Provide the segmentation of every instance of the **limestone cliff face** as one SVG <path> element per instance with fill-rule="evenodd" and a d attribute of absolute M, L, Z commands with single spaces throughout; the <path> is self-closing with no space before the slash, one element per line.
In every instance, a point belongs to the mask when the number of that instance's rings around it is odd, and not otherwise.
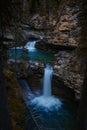
<path fill-rule="evenodd" d="M 84 60 L 74 52 L 70 53 L 72 52 L 61 51 L 57 54 L 56 55 L 56 59 L 54 67 L 54 75 L 57 75 L 60 79 L 61 77 L 61 79 L 67 87 L 72 88 L 74 90 L 76 99 L 80 99 L 81 95 L 81 93 L 83 85 L 84 77 L 85 67 Z"/>
<path fill-rule="evenodd" d="M 79 42 L 79 37 L 80 29 L 81 29 L 78 24 L 79 7 L 78 7 L 76 3 L 71 1 L 69 2 L 61 0 L 62 1 L 54 1 L 44 0 L 42 3 L 40 0 L 34 1 L 31 0 L 31 1 L 24 0 L 24 7 L 23 9 L 25 21 L 30 25 L 30 27 L 41 32 L 42 32 L 45 37 L 47 43 L 57 45 L 72 46 L 77 47 Z"/>
<path fill-rule="evenodd" d="M 54 65 L 54 74 L 61 78 L 64 82 L 65 85 L 74 90 L 76 98 L 79 99 L 80 99 L 81 93 L 84 77 L 84 73 L 85 67 L 84 63 L 82 63 L 82 58 L 78 55 L 77 51 L 79 47 L 79 44 L 81 35 L 81 26 L 80 26 L 78 17 L 81 10 L 77 2 L 75 1 L 69 0 L 71 1 L 62 1 L 64 0 L 59 1 L 53 0 L 51 1 L 47 0 L 43 0 L 43 2 L 42 2 L 39 0 L 36 1 L 33 5 L 32 0 L 31 0 L 30 5 L 26 10 L 26 12 L 28 8 L 28 13 L 29 19 L 27 19 L 27 22 L 30 26 L 35 32 L 40 32 L 44 37 L 43 42 L 39 42 L 37 46 L 36 47 L 46 51 L 49 50 L 50 45 L 51 45 L 55 45 L 56 51 L 56 56 L 55 54 L 56 59 Z M 75 50 L 67 52 L 66 49 L 62 51 L 60 51 L 59 46 L 64 47 L 74 47 Z M 26 5 L 27 7 L 27 3 L 26 1 Z M 52 50 L 52 46 L 51 46 L 51 50 Z M 44 48 L 43 46 L 44 43 Z"/>

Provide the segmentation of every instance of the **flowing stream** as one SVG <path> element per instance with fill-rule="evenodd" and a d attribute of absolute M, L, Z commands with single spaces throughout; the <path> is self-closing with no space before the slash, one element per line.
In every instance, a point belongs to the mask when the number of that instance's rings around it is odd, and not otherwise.
<path fill-rule="evenodd" d="M 34 94 L 33 93 L 30 89 L 30 88 L 25 80 L 20 80 L 20 81 L 22 88 L 22 94 L 27 106 L 29 106 L 29 107 L 31 110 L 40 129 L 39 130 L 71 130 L 75 130 L 75 127 L 76 109 L 73 104 L 70 104 L 65 101 L 66 100 L 60 99 L 59 99 L 53 96 L 51 90 L 52 85 L 51 84 L 52 80 L 52 76 L 53 70 L 51 66 L 47 65 L 45 69 L 44 67 L 43 85 L 43 94 L 39 96 Z M 34 130 L 38 130 L 38 129 L 33 128 L 36 126 L 31 126 L 30 124 L 31 129 Z M 31 121 L 29 121 L 31 125 L 32 124 Z M 28 114 L 27 112 L 27 116 L 28 118 Z"/>
<path fill-rule="evenodd" d="M 44 52 L 35 48 L 36 42 L 38 41 L 29 41 L 29 43 L 28 41 L 24 47 L 25 48 L 28 50 L 27 56 L 29 56 L 31 61 L 34 61 L 32 62 L 37 61 L 44 62 L 48 61 L 49 62 L 53 61 L 54 56 L 52 56 L 54 55 L 46 52 Z M 16 60 L 20 60 L 20 56 L 22 56 L 24 54 L 22 45 L 21 47 L 16 47 L 16 54 L 15 52 L 15 48 L 14 47 L 9 49 L 8 54 L 10 60 L 14 60 L 16 56 Z"/>
<path fill-rule="evenodd" d="M 31 100 L 32 104 L 36 105 L 36 107 L 40 106 L 38 107 L 43 107 L 45 109 L 50 109 L 48 110 L 55 109 L 59 109 L 60 108 L 62 104 L 60 100 L 57 98 L 53 96 L 52 95 L 52 88 L 51 84 L 52 80 L 53 69 L 50 65 L 46 65 L 46 68 L 44 68 L 43 85 L 43 94 L 41 96 L 35 97 L 32 101 Z"/>
<path fill-rule="evenodd" d="M 38 130 L 75 130 L 75 127 L 76 109 L 72 103 L 71 104 L 67 103 L 64 99 L 59 99 L 56 97 L 52 95 L 52 79 L 53 69 L 50 65 L 46 65 L 46 68 L 44 68 L 43 83 L 43 94 L 41 95 L 39 91 L 39 96 L 35 94 L 31 91 L 29 86 L 26 80 L 21 79 L 20 81 L 19 79 L 20 86 L 21 84 L 21 89 L 22 97 L 26 104 L 26 106 L 30 108 L 36 121 L 37 122 L 40 129 Z M 51 60 L 53 57 L 51 54 L 47 53 L 41 51 L 36 49 L 35 47 L 36 41 L 30 41 L 32 42 L 28 42 L 25 46 L 29 51 L 29 53 L 28 53 L 32 61 L 36 61 L 41 59 L 45 59 L 47 61 Z M 32 120 L 30 119 L 30 115 L 28 116 L 29 113 L 27 111 L 26 116 L 29 119 L 25 119 L 28 121 L 27 124 L 30 128 L 30 130 L 37 130 L 34 125 L 30 125 L 32 124 Z M 14 59 L 15 55 L 15 49 L 13 48 L 12 47 L 9 51 L 9 59 Z M 22 52 L 23 47 L 18 47 L 16 53 L 16 57 L 19 61 L 19 56 Z M 27 128 L 25 129 L 27 130 Z M 43 61 L 44 63 L 44 60 Z"/>
<path fill-rule="evenodd" d="M 43 84 L 43 95 L 46 97 L 48 97 L 52 95 L 51 88 L 52 77 L 53 69 L 50 65 L 49 66 L 48 64 L 44 70 L 44 77 L 43 81 L 44 79 Z"/>
<path fill-rule="evenodd" d="M 25 48 L 26 48 L 30 51 L 35 51 L 36 48 L 35 47 L 36 41 L 30 41 L 32 42 L 28 42 L 25 46 Z"/>

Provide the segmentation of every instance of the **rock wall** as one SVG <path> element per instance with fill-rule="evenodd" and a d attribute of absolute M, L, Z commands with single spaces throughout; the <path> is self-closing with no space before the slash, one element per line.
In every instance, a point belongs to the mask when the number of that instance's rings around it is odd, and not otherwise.
<path fill-rule="evenodd" d="M 51 26 L 50 24 L 50 29 L 48 28 L 47 30 L 47 27 L 45 31 L 44 29 L 44 36 L 45 42 L 43 43 L 55 44 L 53 45 L 67 46 L 78 47 L 81 27 L 79 26 L 78 21 L 78 16 L 80 11 L 78 6 L 74 3 L 73 3 L 69 5 L 68 4 L 64 4 L 63 8 L 62 9 L 61 14 L 59 19 L 55 18 L 57 19 L 54 19 L 54 22 L 52 20 L 52 23 L 55 23 L 55 24 Z M 34 28 L 38 28 L 38 30 L 42 29 L 39 27 L 42 26 L 45 30 L 46 25 L 45 27 L 39 23 L 37 22 L 36 21 L 38 20 L 38 16 L 34 19 L 36 20 L 35 22 L 34 20 L 30 23 L 33 23 Z M 43 21 L 43 20 L 44 19 L 40 20 Z"/>
<path fill-rule="evenodd" d="M 54 71 L 55 75 L 59 77 L 60 79 L 64 81 L 64 84 L 68 87 L 73 89 L 74 90 L 76 99 L 80 99 L 81 95 L 81 93 L 83 85 L 84 77 L 85 69 L 85 65 L 82 59 L 82 58 L 77 55 L 75 54 L 77 53 L 72 52 L 60 51 L 59 53 L 55 55 L 56 57 L 56 59 L 54 67 Z"/>
<path fill-rule="evenodd" d="M 47 30 L 47 32 L 45 34 L 45 39 L 43 40 L 43 44 L 42 42 L 37 44 L 37 48 L 43 49 L 43 47 L 46 52 L 48 47 L 49 52 L 50 51 L 51 51 L 53 46 L 54 52 L 56 52 L 56 59 L 54 65 L 54 70 L 55 75 L 62 79 L 63 80 L 65 85 L 74 90 L 76 99 L 80 99 L 81 95 L 82 88 L 83 84 L 85 68 L 85 64 L 84 61 L 81 56 L 77 53 L 78 51 L 81 34 L 81 26 L 79 25 L 79 21 L 78 17 L 80 12 L 79 6 L 77 6 L 76 2 L 73 2 L 69 4 L 65 4 L 65 5 L 62 11 L 60 18 L 58 22 L 55 27 L 51 29 L 53 30 Z M 73 48 L 71 52 L 70 51 L 70 47 Z M 57 49 L 54 49 L 54 45 L 55 47 Z M 50 46 L 52 46 L 51 48 L 50 50 Z"/>
<path fill-rule="evenodd" d="M 53 66 L 54 66 L 54 75 L 58 76 L 63 81 L 65 85 L 74 90 L 76 99 L 80 99 L 81 93 L 84 77 L 85 66 L 83 62 L 82 64 L 82 59 L 77 53 L 77 51 L 79 47 L 80 38 L 81 30 L 81 26 L 80 26 L 78 17 L 80 12 L 81 11 L 77 2 L 75 1 L 61 1 L 60 5 L 58 7 L 58 3 L 56 3 L 56 8 L 55 6 L 51 8 L 52 10 L 50 11 L 51 3 L 48 5 L 47 5 L 49 9 L 47 11 L 46 8 L 46 3 L 42 4 L 44 5 L 43 11 L 41 12 L 44 12 L 42 16 L 40 12 L 39 13 L 40 9 L 38 6 L 38 11 L 34 12 L 30 18 L 28 22 L 28 23 L 30 27 L 35 33 L 38 32 L 42 34 L 43 35 L 43 39 L 36 44 L 36 48 L 46 51 L 56 53 L 55 58 L 56 59 Z M 56 9 L 56 14 L 54 10 L 53 12 L 54 8 Z M 40 7 L 42 7 L 41 4 Z M 46 17 L 50 16 L 49 17 L 49 18 Z M 45 0 L 44 2 L 46 2 Z M 55 5 L 55 1 L 54 4 Z"/>
<path fill-rule="evenodd" d="M 24 8 L 24 13 L 25 23 L 27 23 L 27 29 L 24 29 L 24 35 L 25 39 L 29 40 L 31 37 L 39 39 L 38 38 L 36 34 L 41 34 L 43 37 L 43 39 L 36 44 L 36 47 L 42 50 L 51 52 L 56 53 L 55 56 L 55 62 L 53 63 L 54 71 L 54 75 L 55 75 L 63 81 L 65 85 L 72 89 L 75 93 L 75 95 L 76 99 L 80 99 L 81 93 L 84 77 L 85 66 L 82 60 L 81 56 L 79 56 L 77 52 L 78 52 L 80 37 L 81 37 L 80 32 L 81 34 L 81 27 L 79 23 L 79 19 L 78 18 L 80 11 L 79 5 L 74 1 L 69 2 L 63 1 L 58 6 L 58 3 L 52 1 L 50 2 L 54 2 L 48 4 L 50 5 L 46 5 L 46 1 L 45 0 L 42 2 L 38 0 L 36 1 L 34 7 L 36 8 L 33 8 L 32 0 L 30 1 L 25 0 Z M 32 32 L 30 34 L 30 30 L 31 28 Z M 41 9 L 42 7 L 42 12 L 41 13 Z M 54 3 L 54 5 L 53 7 L 52 5 Z M 42 6 L 42 4 L 43 5 L 43 9 Z M 47 7 L 47 6 L 48 6 L 48 10 Z M 56 13 L 55 11 L 56 9 Z"/>

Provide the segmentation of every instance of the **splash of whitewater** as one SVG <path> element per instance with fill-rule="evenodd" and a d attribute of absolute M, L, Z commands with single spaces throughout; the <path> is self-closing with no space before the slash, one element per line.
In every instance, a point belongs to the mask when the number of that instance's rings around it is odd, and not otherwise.
<path fill-rule="evenodd" d="M 62 103 L 59 99 L 53 96 L 52 97 L 51 90 L 52 89 L 51 86 L 52 76 L 53 72 L 53 68 L 49 65 L 48 64 L 44 70 L 43 86 L 43 95 L 38 97 L 36 97 L 31 100 L 31 104 L 35 106 L 36 110 L 38 108 L 43 108 L 47 110 L 53 110 L 57 109 L 57 110 L 61 107 Z"/>
<path fill-rule="evenodd" d="M 35 48 L 36 41 L 30 41 L 32 42 L 27 42 L 26 46 L 25 44 L 25 49 L 26 47 L 29 51 L 33 51 L 37 48 Z"/>
<path fill-rule="evenodd" d="M 31 104 L 35 106 L 35 108 L 41 107 L 42 108 L 46 110 L 57 110 L 61 107 L 62 103 L 59 99 L 53 96 L 48 97 L 40 96 L 39 97 L 35 97 L 35 98 L 31 100 Z"/>

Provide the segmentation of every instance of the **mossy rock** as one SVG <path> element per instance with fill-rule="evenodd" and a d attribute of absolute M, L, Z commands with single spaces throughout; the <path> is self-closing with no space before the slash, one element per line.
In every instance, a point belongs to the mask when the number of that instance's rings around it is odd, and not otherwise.
<path fill-rule="evenodd" d="M 12 121 L 13 130 L 23 130 L 21 126 L 22 126 L 22 124 L 24 117 L 25 106 L 24 105 L 20 98 L 19 87 L 20 87 L 14 74 L 14 73 L 7 69 L 4 69 L 4 73 L 5 81 L 7 88 L 8 102 L 10 110 L 10 113 Z"/>

